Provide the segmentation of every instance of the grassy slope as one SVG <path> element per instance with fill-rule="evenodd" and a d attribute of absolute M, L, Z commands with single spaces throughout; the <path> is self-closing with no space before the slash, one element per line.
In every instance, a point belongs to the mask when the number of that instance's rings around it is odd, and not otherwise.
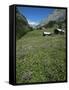
<path fill-rule="evenodd" d="M 42 82 L 57 81 L 62 81 L 66 80 L 66 58 L 65 51 L 66 53 L 65 49 L 66 51 L 65 43 L 66 45 L 65 40 L 65 36 L 63 35 L 46 36 L 44 36 L 46 37 L 42 36 L 42 31 L 40 30 L 37 30 L 29 32 L 19 40 L 16 43 L 16 82 L 19 83 L 23 83 L 38 82 Z"/>

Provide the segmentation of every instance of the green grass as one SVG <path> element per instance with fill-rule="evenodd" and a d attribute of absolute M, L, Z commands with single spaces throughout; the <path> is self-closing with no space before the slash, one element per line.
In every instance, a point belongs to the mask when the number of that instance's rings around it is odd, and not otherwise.
<path fill-rule="evenodd" d="M 65 81 L 66 79 L 66 46 L 65 35 L 61 35 L 45 36 L 45 38 L 42 34 L 43 31 L 41 30 L 35 30 L 30 32 L 28 32 L 25 36 L 24 35 L 21 39 L 17 40 L 16 45 L 16 82 L 19 83 L 29 83 L 40 82 L 61 81 Z M 49 31 L 52 31 L 50 28 Z"/>

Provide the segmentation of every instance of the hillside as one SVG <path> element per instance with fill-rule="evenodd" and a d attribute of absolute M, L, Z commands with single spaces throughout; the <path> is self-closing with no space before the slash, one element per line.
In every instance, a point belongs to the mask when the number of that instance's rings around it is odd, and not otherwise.
<path fill-rule="evenodd" d="M 27 20 L 25 16 L 24 15 L 20 15 L 22 14 L 17 10 L 16 15 L 16 39 L 18 39 L 22 37 L 24 35 L 29 31 L 32 29 L 29 25 Z"/>
<path fill-rule="evenodd" d="M 28 32 L 25 36 L 24 35 L 21 39 L 17 40 L 16 45 L 16 76 L 17 74 L 16 78 L 16 82 L 19 83 L 28 83 L 43 82 L 48 82 L 61 81 L 65 81 L 66 79 L 66 50 L 65 43 L 66 45 L 65 39 L 65 35 L 59 35 L 49 36 L 43 37 L 42 32 L 42 30 L 34 30 L 30 32 Z"/>

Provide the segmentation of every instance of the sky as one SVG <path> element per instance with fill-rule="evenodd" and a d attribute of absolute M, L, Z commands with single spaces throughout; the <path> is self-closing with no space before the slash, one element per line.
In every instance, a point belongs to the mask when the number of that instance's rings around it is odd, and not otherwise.
<path fill-rule="evenodd" d="M 18 7 L 20 6 L 17 7 L 20 13 L 25 16 L 27 20 L 30 25 L 35 25 L 35 26 L 39 24 L 44 18 L 47 19 L 48 15 L 52 13 L 53 13 L 54 9 L 52 8 L 44 8 L 30 7 L 20 7 L 22 6 Z"/>

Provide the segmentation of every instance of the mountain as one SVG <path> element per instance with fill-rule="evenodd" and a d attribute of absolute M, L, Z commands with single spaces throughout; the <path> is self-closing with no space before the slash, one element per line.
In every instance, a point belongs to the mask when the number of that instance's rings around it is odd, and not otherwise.
<path fill-rule="evenodd" d="M 55 9 L 53 13 L 52 11 L 51 15 L 50 13 L 47 18 L 43 18 L 43 19 L 39 25 L 36 27 L 41 27 L 45 26 L 49 25 L 47 26 L 51 25 L 52 27 L 53 24 L 61 22 L 61 23 L 65 21 L 66 19 L 66 10 L 62 9 Z"/>
<path fill-rule="evenodd" d="M 29 31 L 33 29 L 29 26 L 29 25 L 27 20 L 25 16 L 21 14 L 17 9 L 16 12 L 16 39 L 18 39 L 22 37 L 24 35 Z"/>
<path fill-rule="evenodd" d="M 46 24 L 50 21 L 57 21 L 61 20 L 59 21 L 65 20 L 66 14 L 66 10 L 59 9 L 55 9 L 53 13 L 50 14 L 47 18 L 48 19 L 45 19 L 41 22 L 45 24 Z"/>

